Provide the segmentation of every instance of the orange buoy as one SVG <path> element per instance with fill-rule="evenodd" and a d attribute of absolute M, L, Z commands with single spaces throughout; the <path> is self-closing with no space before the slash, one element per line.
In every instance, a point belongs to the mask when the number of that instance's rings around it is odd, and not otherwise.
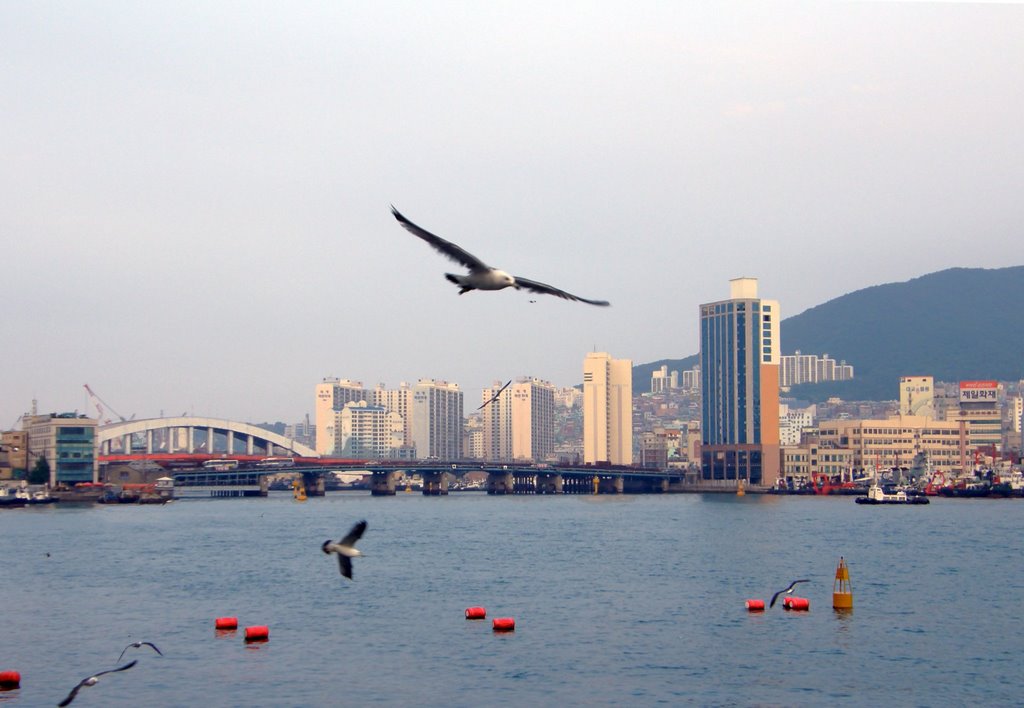
<path fill-rule="evenodd" d="M 500 632 L 515 631 L 515 618 L 507 617 L 505 618 L 494 618 L 492 625 L 493 631 Z"/>
<path fill-rule="evenodd" d="M 849 570 L 842 556 L 836 570 L 833 594 L 833 609 L 841 611 L 853 610 L 853 605 L 852 586 L 850 585 Z"/>
<path fill-rule="evenodd" d="M 215 629 L 220 630 L 233 630 L 238 628 L 238 621 L 237 617 L 220 617 L 215 619 Z"/>
<path fill-rule="evenodd" d="M 749 599 L 745 601 L 746 610 L 751 611 L 765 611 L 765 604 L 764 600 L 760 599 Z"/>
<path fill-rule="evenodd" d="M 784 599 L 783 605 L 784 609 L 800 611 L 809 611 L 809 599 L 800 597 L 791 596 Z"/>
<path fill-rule="evenodd" d="M 19 672 L 15 671 L 0 671 L 0 690 L 8 690 L 20 688 L 20 681 L 21 677 Z"/>
<path fill-rule="evenodd" d="M 269 630 L 268 626 L 250 626 L 245 628 L 245 642 L 264 641 L 268 641 L 269 637 Z"/>
<path fill-rule="evenodd" d="M 486 618 L 486 610 L 482 607 L 470 607 L 465 610 L 465 616 L 467 620 L 482 620 Z"/>

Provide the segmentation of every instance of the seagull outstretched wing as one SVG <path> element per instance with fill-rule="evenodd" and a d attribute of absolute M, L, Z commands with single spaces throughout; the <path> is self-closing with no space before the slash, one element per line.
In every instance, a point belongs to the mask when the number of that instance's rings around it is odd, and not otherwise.
<path fill-rule="evenodd" d="M 69 705 L 75 698 L 82 687 L 95 685 L 100 676 L 110 673 L 122 671 L 132 668 L 138 661 L 134 660 L 125 665 L 114 669 L 98 672 L 84 679 L 77 684 L 63 701 L 58 704 L 59 708 Z"/>
<path fill-rule="evenodd" d="M 791 593 L 794 589 L 797 584 L 804 582 L 808 582 L 808 579 L 802 579 L 798 580 L 795 580 L 786 588 L 775 593 L 770 601 L 769 608 L 773 607 L 779 595 Z"/>
<path fill-rule="evenodd" d="M 347 535 L 338 542 L 339 545 L 344 546 L 353 546 L 355 542 L 359 540 L 363 534 L 367 526 L 367 522 L 364 520 L 355 524 Z"/>
<path fill-rule="evenodd" d="M 121 653 L 117 661 L 120 662 L 123 658 L 128 649 L 133 648 L 139 648 L 143 646 L 148 646 L 155 650 L 157 654 L 162 655 L 162 653 L 158 647 L 154 644 L 150 642 L 146 641 L 141 641 L 132 643 L 126 646 Z"/>
<path fill-rule="evenodd" d="M 476 257 L 455 244 L 433 234 L 410 221 L 405 217 L 392 205 L 391 209 L 392 213 L 402 226 L 411 233 L 424 240 L 438 251 L 452 260 L 461 264 L 473 272 L 485 271 L 489 270 L 489 266 Z"/>
<path fill-rule="evenodd" d="M 498 399 L 502 392 L 511 384 L 511 380 L 510 380 L 505 384 L 489 399 L 480 406 L 479 406 L 477 410 L 480 410 L 491 403 Z"/>
<path fill-rule="evenodd" d="M 518 276 L 514 276 L 516 286 L 541 294 L 549 294 L 561 298 L 599 306 L 609 306 L 610 302 L 602 300 L 593 300 L 574 295 L 558 288 L 543 283 Z"/>

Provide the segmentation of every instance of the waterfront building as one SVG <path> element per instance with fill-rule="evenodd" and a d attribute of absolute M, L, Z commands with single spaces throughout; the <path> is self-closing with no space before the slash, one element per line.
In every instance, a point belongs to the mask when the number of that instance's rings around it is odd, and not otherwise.
<path fill-rule="evenodd" d="M 411 415 L 412 444 L 415 446 L 417 458 L 424 459 L 458 460 L 462 458 L 463 426 L 463 394 L 456 383 L 421 378 L 413 388 L 413 401 Z"/>
<path fill-rule="evenodd" d="M 481 397 L 481 404 L 492 401 L 480 410 L 482 426 L 483 459 L 490 461 L 509 461 L 513 460 L 512 437 L 513 417 L 512 412 L 512 394 L 509 387 L 502 391 L 503 382 L 495 380 L 491 386 L 482 390 Z"/>
<path fill-rule="evenodd" d="M 554 448 L 555 418 L 555 387 L 549 382 L 534 378 L 519 378 L 505 393 L 511 392 L 511 451 L 513 460 L 539 462 L 546 460 L 553 454 Z"/>
<path fill-rule="evenodd" d="M 316 386 L 315 397 L 316 451 L 321 455 L 335 454 L 337 414 L 343 409 L 346 403 L 353 402 L 368 401 L 370 397 L 369 392 L 358 382 L 330 377 L 325 379 Z"/>
<path fill-rule="evenodd" d="M 951 420 L 963 422 L 966 426 L 967 436 L 967 447 L 973 449 L 983 448 L 998 451 L 1002 449 L 1002 419 L 999 400 L 1001 385 L 996 381 L 960 381 L 959 386 L 959 407 L 948 414 Z"/>
<path fill-rule="evenodd" d="M 730 299 L 700 305 L 700 354 L 702 402 L 701 481 L 732 483 L 741 479 L 752 485 L 772 486 L 777 481 L 780 464 L 779 431 L 779 337 L 781 315 L 778 302 L 758 298 L 756 278 L 738 278 L 730 281 Z"/>
<path fill-rule="evenodd" d="M 6 431 L 0 434 L 0 479 L 5 480 L 25 477 L 29 469 L 28 458 L 28 433 L 24 430 L 19 431 Z"/>
<path fill-rule="evenodd" d="M 813 483 L 814 475 L 824 475 L 833 483 L 851 482 L 854 478 L 855 460 L 854 450 L 822 445 L 819 439 L 802 441 L 796 444 L 782 446 L 782 466 L 780 472 L 780 478 L 785 481 L 788 488 L 794 489 Z"/>
<path fill-rule="evenodd" d="M 967 447 L 965 425 L 958 421 L 939 421 L 921 416 L 905 416 L 897 415 L 884 419 L 858 419 L 821 421 L 818 426 L 820 446 L 828 448 L 849 448 L 853 454 L 851 466 L 861 474 L 898 467 L 911 467 L 920 453 L 927 459 L 929 468 L 949 474 L 962 468 Z"/>
<path fill-rule="evenodd" d="M 794 446 L 800 443 L 803 430 L 813 427 L 815 422 L 815 406 L 811 405 L 805 408 L 796 408 L 786 404 L 780 404 L 780 411 L 779 418 L 780 422 L 779 433 L 781 446 Z"/>
<path fill-rule="evenodd" d="M 934 397 L 935 399 L 933 376 L 903 376 L 900 380 L 900 415 L 917 415 L 935 418 Z"/>
<path fill-rule="evenodd" d="M 30 415 L 23 418 L 23 430 L 27 432 L 27 463 L 30 470 L 39 458 L 45 458 L 50 468 L 50 486 L 61 484 L 73 485 L 82 482 L 97 482 L 96 435 L 98 420 L 74 413 L 51 414 L 42 415 Z"/>
<path fill-rule="evenodd" d="M 393 459 L 399 457 L 399 450 L 403 445 L 403 421 L 397 412 L 391 411 L 381 406 L 370 405 L 365 401 L 346 403 L 343 409 L 337 414 L 335 451 L 342 457 L 361 459 Z"/>
<path fill-rule="evenodd" d="M 373 405 L 381 406 L 398 414 L 404 423 L 402 432 L 403 446 L 413 448 L 411 421 L 411 415 L 413 400 L 413 388 L 406 382 L 401 382 L 397 389 L 387 389 L 383 383 L 377 385 L 373 393 Z"/>
<path fill-rule="evenodd" d="M 594 352 L 586 355 L 583 364 L 583 442 L 585 463 L 607 463 L 621 465 L 632 465 L 633 441 L 632 400 L 632 362 L 628 359 L 613 359 L 608 353 Z"/>

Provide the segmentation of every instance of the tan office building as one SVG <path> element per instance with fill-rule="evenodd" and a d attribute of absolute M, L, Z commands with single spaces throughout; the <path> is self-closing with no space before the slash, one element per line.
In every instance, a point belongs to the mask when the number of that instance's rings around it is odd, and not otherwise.
<path fill-rule="evenodd" d="M 627 465 L 632 464 L 633 439 L 632 418 L 632 362 L 628 359 L 613 359 L 608 353 L 588 353 L 583 364 L 583 396 L 584 400 L 583 421 L 584 463 L 608 462 L 612 464 Z"/>
<path fill-rule="evenodd" d="M 938 421 L 922 416 L 894 416 L 886 419 L 836 420 L 819 422 L 819 442 L 821 447 L 849 448 L 853 454 L 851 462 L 858 475 L 872 471 L 911 466 L 919 452 L 927 457 L 929 468 L 944 472 L 960 470 L 962 453 L 966 448 L 966 428 L 956 421 Z"/>

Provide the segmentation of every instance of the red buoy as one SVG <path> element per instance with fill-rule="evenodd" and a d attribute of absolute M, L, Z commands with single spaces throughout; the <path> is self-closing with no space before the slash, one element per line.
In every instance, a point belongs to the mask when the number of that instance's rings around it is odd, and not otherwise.
<path fill-rule="evenodd" d="M 9 690 L 19 688 L 21 676 L 19 672 L 15 671 L 0 671 L 0 690 Z"/>
<path fill-rule="evenodd" d="M 486 610 L 482 607 L 470 607 L 465 610 L 465 616 L 467 620 L 482 620 L 486 618 Z"/>
<path fill-rule="evenodd" d="M 215 619 L 215 629 L 220 630 L 235 630 L 238 626 L 238 621 L 237 617 L 219 617 Z"/>
<path fill-rule="evenodd" d="M 745 603 L 746 609 L 751 612 L 758 611 L 765 611 L 765 604 L 764 600 L 760 599 L 748 599 Z"/>
<path fill-rule="evenodd" d="M 800 597 L 788 597 L 784 599 L 783 605 L 784 609 L 800 611 L 809 611 L 809 599 Z"/>
<path fill-rule="evenodd" d="M 492 625 L 493 631 L 500 632 L 515 631 L 515 619 L 507 616 L 506 618 L 494 618 Z"/>
<path fill-rule="evenodd" d="M 245 642 L 264 641 L 268 641 L 269 637 L 269 630 L 268 626 L 250 626 L 245 628 Z"/>

